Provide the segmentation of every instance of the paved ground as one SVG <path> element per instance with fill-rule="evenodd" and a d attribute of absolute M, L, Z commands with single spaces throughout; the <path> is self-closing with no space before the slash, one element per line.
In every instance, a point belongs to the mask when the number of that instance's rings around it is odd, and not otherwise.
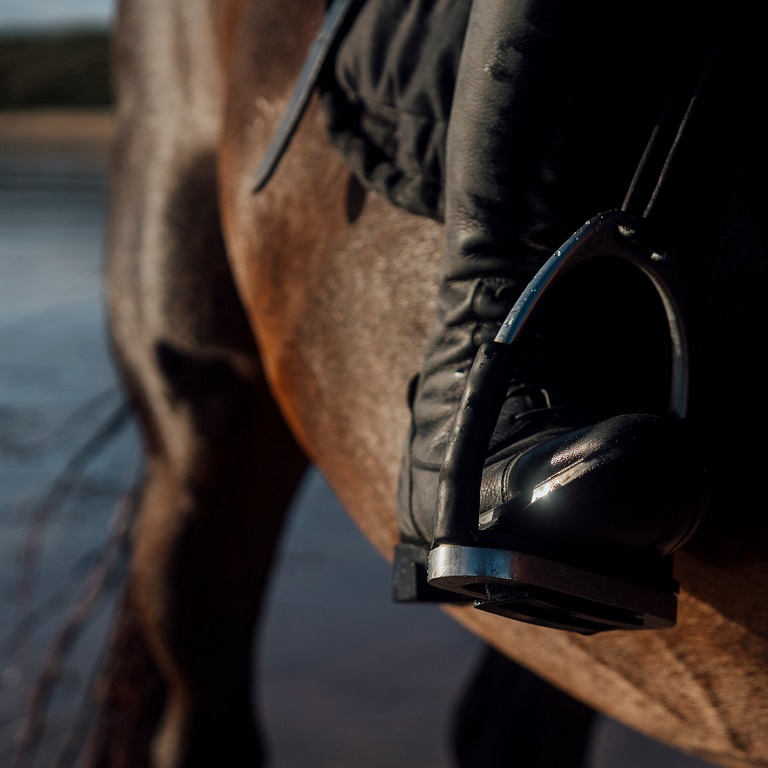
<path fill-rule="evenodd" d="M 122 401 L 107 351 L 101 295 L 101 259 L 103 243 L 104 157 L 76 144 L 25 151 L 19 142 L 3 142 L 0 130 L 0 612 L 0 765 L 9 765 L 43 664 L 84 587 L 100 575 L 99 559 L 118 513 L 121 492 L 132 484 L 138 460 L 137 436 L 131 421 L 116 421 Z M 448 726 L 453 704 L 480 651 L 480 643 L 432 606 L 394 606 L 389 599 L 389 569 L 343 513 L 322 478 L 310 472 L 295 503 L 271 593 L 258 662 L 259 696 L 276 768 L 450 768 Z M 47 717 L 39 736 L 36 766 L 50 767 L 68 737 L 78 743 L 77 720 L 90 676 L 101 652 L 121 574 L 119 568 L 106 585 L 83 630 L 68 648 L 49 699 L 38 700 Z M 704 764 L 677 754 L 604 719 L 596 730 L 590 768 L 707 768 Z M 107 431 L 96 447 L 90 442 L 99 428 Z"/>

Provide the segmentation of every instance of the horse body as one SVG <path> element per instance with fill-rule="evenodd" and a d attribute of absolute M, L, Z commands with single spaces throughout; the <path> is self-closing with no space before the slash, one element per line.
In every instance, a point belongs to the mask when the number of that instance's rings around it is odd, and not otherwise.
<path fill-rule="evenodd" d="M 137 614 L 141 635 L 168 686 L 167 707 L 153 749 L 158 766 L 171 767 L 260 753 L 248 688 L 251 636 L 284 512 L 308 459 L 318 466 L 367 538 L 388 559 L 396 541 L 395 507 L 397 474 L 408 415 L 405 394 L 409 377 L 418 369 L 432 312 L 443 229 L 433 221 L 406 213 L 361 186 L 329 143 L 318 104 L 312 104 L 275 176 L 263 192 L 252 194 L 253 175 L 267 149 L 324 9 L 324 0 L 276 0 L 151 4 L 145 0 L 122 0 L 117 31 L 118 134 L 113 156 L 109 257 L 109 304 L 117 358 L 146 435 L 147 482 L 135 539 L 127 604 Z M 676 578 L 682 583 L 678 625 L 669 631 L 609 633 L 585 637 L 512 622 L 465 607 L 445 608 L 456 620 L 506 654 L 587 704 L 655 738 L 725 766 L 768 766 L 768 636 L 764 533 L 750 528 L 765 503 L 751 476 L 746 487 L 738 485 L 690 547 L 676 555 Z M 712 383 L 694 407 L 715 407 L 715 391 L 735 379 L 729 399 L 758 393 L 763 372 L 748 361 L 765 349 L 763 326 L 737 338 L 723 329 L 744 327 L 758 301 L 765 260 L 758 232 L 746 232 L 742 223 L 720 230 L 707 218 L 696 222 L 695 244 L 712 252 L 696 254 L 703 272 L 694 292 L 701 321 L 696 338 L 711 339 L 714 360 L 729 358 L 729 374 L 699 366 Z M 737 279 L 715 254 L 736 244 L 740 248 L 737 267 L 755 278 L 737 297 L 721 289 Z M 731 189 L 741 200 L 712 199 L 711 205 L 743 212 L 754 189 L 737 169 Z"/>

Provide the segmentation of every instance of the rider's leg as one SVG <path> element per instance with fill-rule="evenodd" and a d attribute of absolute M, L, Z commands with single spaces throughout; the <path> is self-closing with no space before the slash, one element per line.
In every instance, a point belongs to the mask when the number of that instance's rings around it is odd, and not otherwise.
<path fill-rule="evenodd" d="M 647 5 L 630 31 L 621 24 L 630 10 L 598 2 L 588 4 L 483 0 L 472 8 L 458 76 L 447 143 L 446 242 L 441 269 L 437 313 L 419 377 L 412 393 L 413 419 L 401 477 L 399 522 L 404 541 L 431 542 L 438 472 L 467 374 L 480 343 L 492 339 L 518 295 L 548 256 L 591 215 L 619 205 L 654 121 L 660 112 L 665 89 L 640 88 L 649 83 L 664 84 L 663 72 L 674 71 L 679 44 L 671 45 L 675 31 L 653 23 L 655 4 Z M 546 342 L 519 354 L 518 379 L 510 390 L 492 441 L 485 477 L 486 509 L 506 500 L 509 491 L 504 470 L 525 451 L 538 445 L 537 454 L 527 460 L 535 469 L 552 462 L 565 441 L 587 463 L 599 448 L 628 426 L 626 421 L 606 423 L 599 431 L 574 435 L 574 430 L 593 422 L 594 413 L 580 411 L 582 390 L 572 387 L 561 364 L 549 365 L 542 357 L 557 357 L 569 345 Z M 639 538 L 662 555 L 681 542 L 696 515 L 686 506 L 670 531 L 652 519 Z M 549 332 L 567 325 L 571 341 L 591 333 L 582 326 L 588 294 L 570 295 L 553 310 Z M 595 294 L 616 292 L 615 274 L 593 270 L 589 282 Z M 648 297 L 628 279 L 619 305 L 640 302 L 640 311 L 653 314 L 643 303 Z M 573 407 L 563 415 L 548 408 L 556 397 Z M 600 413 L 602 396 L 611 397 L 617 388 L 606 385 L 595 399 Z M 611 365 L 591 371 L 590 382 L 599 382 Z M 630 398 L 617 413 L 634 411 L 639 406 Z M 652 40 L 655 58 L 651 63 L 643 54 Z M 604 345 L 615 341 L 610 332 L 600 340 Z M 648 381 L 638 381 L 634 391 L 643 391 Z M 605 346 L 593 359 L 599 363 L 606 353 Z M 546 387 L 533 386 L 544 373 Z M 610 323 L 596 323 L 602 334 Z"/>

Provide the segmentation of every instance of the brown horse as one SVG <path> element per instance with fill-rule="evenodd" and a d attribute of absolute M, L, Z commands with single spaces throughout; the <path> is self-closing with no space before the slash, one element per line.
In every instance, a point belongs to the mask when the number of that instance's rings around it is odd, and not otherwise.
<path fill-rule="evenodd" d="M 433 306 L 443 228 L 432 220 L 404 212 L 361 186 L 329 143 L 319 105 L 313 101 L 279 169 L 264 191 L 252 194 L 253 175 L 268 148 L 324 10 L 325 0 L 197 0 L 175 3 L 121 0 L 116 31 L 115 58 L 118 132 L 112 160 L 108 298 L 117 358 L 146 439 L 146 483 L 133 545 L 129 586 L 115 647 L 107 738 L 118 739 L 137 724 L 120 725 L 121 708 L 142 670 L 119 667 L 128 635 L 145 643 L 164 683 L 165 702 L 151 751 L 158 766 L 253 764 L 260 753 L 249 690 L 252 635 L 285 509 L 309 460 L 321 470 L 357 524 L 379 552 L 390 559 L 397 536 L 395 513 L 397 474 L 408 415 L 405 394 L 408 379 L 419 367 Z M 766 199 L 757 107 L 745 83 L 750 45 L 735 46 L 727 70 L 740 76 L 715 85 L 717 119 L 687 159 L 689 185 L 678 198 L 681 239 L 691 257 L 692 415 L 707 427 L 714 468 L 712 509 L 697 537 L 674 558 L 681 589 L 678 624 L 670 630 L 608 633 L 589 637 L 514 622 L 465 607 L 447 608 L 451 616 L 499 650 L 586 704 L 664 742 L 724 766 L 768 766 L 768 582 L 764 494 L 759 489 L 766 384 Z M 94 750 L 93 764 L 107 764 L 103 739 Z"/>

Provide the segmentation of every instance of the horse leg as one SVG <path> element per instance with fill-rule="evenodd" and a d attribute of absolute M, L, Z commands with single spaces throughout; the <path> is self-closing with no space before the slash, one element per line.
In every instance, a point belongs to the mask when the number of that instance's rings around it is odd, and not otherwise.
<path fill-rule="evenodd" d="M 111 332 L 118 365 L 139 418 L 145 442 L 145 483 L 133 537 L 126 600 L 117 628 L 131 628 L 135 647 L 145 649 L 150 658 L 133 669 L 158 669 L 164 688 L 161 721 L 152 743 L 153 764 L 161 768 L 199 765 L 258 764 L 261 751 L 253 714 L 251 660 L 254 626 L 284 513 L 307 463 L 272 399 L 253 336 L 232 279 L 220 225 L 216 157 L 220 107 L 217 45 L 211 21 L 221 6 L 203 1 L 158 6 L 139 0 L 126 0 L 120 7 L 116 32 L 117 131 L 112 160 L 107 282 Z M 129 639 L 114 639 L 106 699 L 125 703 L 131 696 L 145 710 L 143 679 L 130 679 L 131 669 L 114 658 Z M 95 740 L 89 764 L 114 766 L 124 748 L 102 737 Z M 134 736 L 131 725 L 119 726 L 119 711 L 101 721 L 110 731 Z M 135 75 L 150 70 L 151 79 Z"/>
<path fill-rule="evenodd" d="M 531 768 L 584 768 L 596 713 L 593 709 L 553 686 L 488 645 L 485 649 L 473 674 L 454 712 L 453 742 L 457 765 L 461 768 L 478 768 L 491 765 L 498 766 L 513 762 Z"/>
<path fill-rule="evenodd" d="M 306 464 L 274 404 L 255 355 L 222 334 L 216 345 L 180 313 L 171 316 L 173 331 L 162 321 L 151 329 L 136 329 L 134 301 L 141 307 L 140 315 L 160 317 L 164 307 L 153 306 L 153 292 L 127 299 L 123 270 L 132 268 L 128 252 L 114 250 L 110 280 L 118 298 L 112 302 L 114 330 L 120 361 L 146 437 L 147 459 L 142 503 L 134 534 L 126 607 L 136 611 L 138 630 L 161 674 L 166 688 L 166 705 L 153 750 L 156 766 L 209 765 L 227 757 L 257 764 L 260 754 L 251 701 L 252 677 L 250 663 L 253 629 L 284 512 Z M 210 300 L 236 306 L 237 298 L 228 276 L 223 248 L 205 250 L 210 274 L 218 270 L 221 278 L 209 280 Z M 174 282 L 173 299 L 187 301 L 190 282 L 182 277 Z M 183 225 L 177 235 L 178 252 L 190 254 L 201 241 L 187 242 Z M 189 216 L 196 219 L 195 234 L 200 235 L 200 205 L 189 207 Z M 159 260 L 167 268 L 173 259 L 154 251 L 153 265 Z"/>
<path fill-rule="evenodd" d="M 219 761 L 257 764 L 260 754 L 251 701 L 252 679 L 250 660 L 253 628 L 285 509 L 305 464 L 262 382 L 243 381 L 228 364 L 183 357 L 167 351 L 163 355 L 175 358 L 161 365 L 186 414 L 170 425 L 174 437 L 197 447 L 188 453 L 153 452 L 148 462 L 148 479 L 142 511 L 137 524 L 130 580 L 147 641 L 168 686 L 166 709 L 153 749 L 157 766 L 213 765 Z M 193 392 L 181 392 L 191 381 Z"/>

